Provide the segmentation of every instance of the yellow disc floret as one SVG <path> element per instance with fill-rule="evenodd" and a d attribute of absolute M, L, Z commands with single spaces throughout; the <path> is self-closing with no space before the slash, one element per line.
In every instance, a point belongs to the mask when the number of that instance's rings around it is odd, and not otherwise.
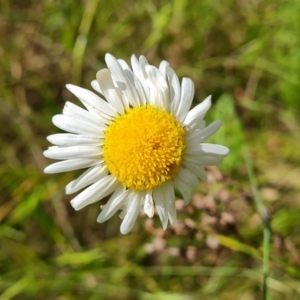
<path fill-rule="evenodd" d="M 183 152 L 185 145 L 185 131 L 179 122 L 169 113 L 149 105 L 132 108 L 122 115 L 117 117 L 108 127 L 105 134 L 103 153 L 105 162 L 110 173 L 116 177 L 125 187 L 135 190 L 150 190 L 175 177 L 179 171 L 182 159 Z"/>

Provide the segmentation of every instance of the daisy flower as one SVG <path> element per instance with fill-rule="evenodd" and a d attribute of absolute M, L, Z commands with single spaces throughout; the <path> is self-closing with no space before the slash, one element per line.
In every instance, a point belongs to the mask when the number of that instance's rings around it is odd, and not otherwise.
<path fill-rule="evenodd" d="M 206 181 L 206 173 L 204 166 L 220 164 L 229 151 L 227 147 L 203 142 L 220 128 L 222 122 L 216 121 L 207 126 L 203 119 L 211 104 L 210 97 L 189 111 L 194 97 L 194 85 L 191 79 L 183 78 L 181 84 L 176 74 L 166 61 L 162 61 L 158 68 L 149 64 L 144 56 L 137 58 L 133 55 L 131 59 L 131 67 L 124 61 L 106 53 L 105 60 L 108 67 L 99 71 L 96 76 L 97 80 L 90 82 L 97 94 L 69 83 L 66 87 L 82 102 L 86 110 L 69 102 L 65 104 L 62 114 L 55 115 L 52 120 L 55 126 L 70 133 L 61 133 L 48 136 L 47 139 L 54 145 L 43 152 L 46 157 L 60 161 L 45 167 L 45 173 L 56 173 L 82 169 L 87 169 L 84 173 L 66 186 L 66 194 L 72 194 L 84 189 L 70 202 L 76 211 L 109 195 L 110 197 L 106 204 L 101 206 L 102 210 L 97 219 L 100 223 L 107 220 L 119 210 L 122 221 L 120 231 L 124 235 L 131 230 L 142 208 L 149 217 L 153 217 L 156 209 L 164 230 L 169 223 L 174 224 L 176 220 L 175 195 L 174 189 L 180 191 L 187 205 L 191 199 L 193 190 L 198 186 L 199 180 Z"/>

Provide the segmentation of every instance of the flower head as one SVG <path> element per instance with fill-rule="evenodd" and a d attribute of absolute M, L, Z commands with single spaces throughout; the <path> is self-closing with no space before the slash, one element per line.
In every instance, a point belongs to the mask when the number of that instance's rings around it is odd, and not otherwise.
<path fill-rule="evenodd" d="M 190 78 L 184 78 L 180 84 L 178 77 L 166 61 L 162 61 L 158 69 L 148 63 L 143 55 L 138 60 L 133 54 L 130 68 L 125 61 L 116 59 L 108 53 L 105 58 L 108 69 L 102 69 L 97 74 L 97 80 L 92 81 L 92 86 L 101 96 L 90 91 L 73 85 L 66 86 L 82 102 L 86 109 L 81 108 L 69 102 L 65 103 L 63 114 L 52 117 L 54 125 L 70 133 L 61 133 L 48 136 L 48 140 L 55 145 L 43 152 L 47 158 L 62 160 L 45 168 L 45 173 L 56 173 L 86 168 L 85 172 L 66 186 L 66 193 L 71 194 L 83 189 L 71 202 L 72 206 L 78 210 L 107 196 L 111 195 L 107 203 L 101 207 L 102 211 L 98 217 L 97 222 L 104 222 L 119 210 L 122 220 L 121 231 L 124 235 L 131 230 L 142 207 L 149 217 L 154 217 L 155 207 L 164 228 L 176 221 L 175 197 L 174 188 L 180 191 L 187 205 L 190 201 L 193 189 L 197 187 L 199 180 L 206 181 L 206 173 L 204 166 L 219 164 L 229 152 L 228 148 L 221 145 L 202 143 L 221 127 L 221 121 L 216 121 L 207 126 L 203 119 L 211 104 L 210 96 L 189 112 L 194 95 L 194 85 Z"/>

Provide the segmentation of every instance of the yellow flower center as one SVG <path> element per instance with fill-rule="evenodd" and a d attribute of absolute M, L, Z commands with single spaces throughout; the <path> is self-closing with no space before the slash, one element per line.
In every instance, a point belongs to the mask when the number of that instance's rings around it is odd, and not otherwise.
<path fill-rule="evenodd" d="M 103 153 L 105 162 L 110 173 L 116 177 L 124 186 L 133 190 L 150 190 L 175 177 L 179 171 L 185 146 L 185 131 L 179 122 L 170 114 L 162 110 L 149 105 L 144 105 L 146 106 L 131 108 L 124 114 L 119 116 L 110 124 L 105 133 Z"/>

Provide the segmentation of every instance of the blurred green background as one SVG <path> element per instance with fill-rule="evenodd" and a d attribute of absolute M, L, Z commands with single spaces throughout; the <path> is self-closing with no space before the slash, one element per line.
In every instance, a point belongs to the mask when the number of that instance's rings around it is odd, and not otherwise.
<path fill-rule="evenodd" d="M 240 299 L 245 300 L 262 299 L 262 222 L 256 208 L 245 163 L 245 155 L 250 158 L 260 193 L 271 219 L 272 236 L 271 240 L 270 275 L 268 281 L 269 299 L 300 299 L 300 132 L 299 128 L 300 92 L 300 1 L 270 0 L 136 1 L 130 0 L 42 1 L 0 0 L 0 143 L 1 147 L 0 164 L 0 299 L 139 299 L 144 300 L 171 299 Z M 145 55 L 151 64 L 158 65 L 161 60 L 167 60 L 181 78 L 185 76 L 193 79 L 196 88 L 195 105 L 212 93 L 213 106 L 207 115 L 207 121 L 223 119 L 223 128 L 210 140 L 230 147 L 231 153 L 220 168 L 208 167 L 208 183 L 200 183 L 190 205 L 184 206 L 182 200 L 177 200 L 178 222 L 164 232 L 156 215 L 153 220 L 140 216 L 132 232 L 124 237 L 119 232 L 120 221 L 117 215 L 104 224 L 96 224 L 96 218 L 100 211 L 98 202 L 76 213 L 69 203 L 72 197 L 64 195 L 64 187 L 81 172 L 45 176 L 42 169 L 51 162 L 43 157 L 42 151 L 49 146 L 45 136 L 59 131 L 50 121 L 53 115 L 61 112 L 65 101 L 79 102 L 65 87 L 65 83 L 74 83 L 89 89 L 97 71 L 104 67 L 104 56 L 106 51 L 129 62 L 131 54 Z"/>

